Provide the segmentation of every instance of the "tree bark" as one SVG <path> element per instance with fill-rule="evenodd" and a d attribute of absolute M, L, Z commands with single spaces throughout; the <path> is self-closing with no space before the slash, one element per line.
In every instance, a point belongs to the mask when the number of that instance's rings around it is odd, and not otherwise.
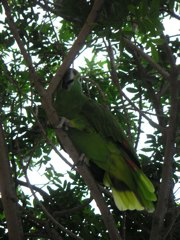
<path fill-rule="evenodd" d="M 170 84 L 171 90 L 171 106 L 169 122 L 169 126 L 167 127 L 166 142 L 165 146 L 164 163 L 162 171 L 162 181 L 160 187 L 158 198 L 157 206 L 153 217 L 152 228 L 151 233 L 150 240 L 159 240 L 164 239 L 162 234 L 163 232 L 164 221 L 167 211 L 170 192 L 171 188 L 172 176 L 172 168 L 174 160 L 175 148 L 175 140 L 178 123 L 178 110 L 180 105 L 179 100 L 180 95 L 178 79 L 178 72 L 174 72 L 169 80 L 171 85 Z"/>
<path fill-rule="evenodd" d="M 0 158 L 0 189 L 2 197 L 2 202 L 6 219 L 7 220 L 8 234 L 9 240 L 14 240 L 14 239 L 18 240 L 22 240 L 23 238 L 23 230 L 20 215 L 18 210 L 17 199 L 15 192 L 14 185 L 12 179 L 11 173 L 10 172 L 10 168 L 6 146 L 5 139 L 1 122 L 0 123 L 0 147 L 1 151 Z"/>

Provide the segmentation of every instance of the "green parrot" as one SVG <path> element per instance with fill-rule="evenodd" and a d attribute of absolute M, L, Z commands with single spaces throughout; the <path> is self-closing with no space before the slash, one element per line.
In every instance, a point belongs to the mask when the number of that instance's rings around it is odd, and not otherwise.
<path fill-rule="evenodd" d="M 63 77 L 62 82 L 58 87 L 55 94 L 54 103 L 55 108 L 59 116 L 64 117 L 68 123 L 68 129 L 66 126 L 66 130 L 69 137 L 78 151 L 86 156 L 88 160 L 88 165 L 95 179 L 106 186 L 108 186 L 112 189 L 112 193 L 116 206 L 120 211 L 131 210 L 142 210 L 146 209 L 149 213 L 154 211 L 154 205 L 153 201 L 156 201 L 155 189 L 151 182 L 142 171 L 136 154 L 133 148 L 127 139 L 121 128 L 119 123 L 113 114 L 98 103 L 90 99 L 83 94 L 80 78 L 80 74 L 74 69 L 70 68 Z"/>

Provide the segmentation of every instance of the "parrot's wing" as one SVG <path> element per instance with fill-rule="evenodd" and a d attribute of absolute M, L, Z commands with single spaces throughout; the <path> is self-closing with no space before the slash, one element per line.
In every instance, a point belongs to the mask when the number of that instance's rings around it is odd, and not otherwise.
<path fill-rule="evenodd" d="M 154 206 L 152 202 L 156 200 L 156 196 L 154 192 L 154 187 L 151 182 L 144 174 L 141 169 L 135 152 L 133 148 L 122 131 L 120 126 L 118 122 L 112 114 L 108 110 L 104 108 L 99 104 L 90 100 L 86 102 L 81 110 L 83 115 L 87 120 L 90 124 L 99 134 L 107 139 L 111 139 L 111 148 L 112 152 L 111 159 L 109 163 L 104 162 L 100 167 L 105 170 L 104 180 L 104 184 L 111 187 L 113 196 L 116 204 L 120 210 L 133 209 L 141 210 L 145 208 L 150 212 L 154 211 Z M 113 151 L 117 152 L 116 148 L 120 149 L 118 155 L 113 156 Z M 97 160 L 97 165 L 99 165 Z M 126 166 L 125 161 L 127 164 Z"/>
<path fill-rule="evenodd" d="M 119 149 L 120 148 L 128 154 L 133 162 L 139 167 L 140 167 L 140 165 L 135 152 L 132 146 L 123 132 L 119 123 L 115 118 L 112 113 L 101 105 L 91 100 L 88 100 L 84 105 L 82 109 L 83 114 L 90 123 L 96 130 L 99 133 L 105 137 L 110 138 L 112 139 L 115 144 L 119 145 Z"/>

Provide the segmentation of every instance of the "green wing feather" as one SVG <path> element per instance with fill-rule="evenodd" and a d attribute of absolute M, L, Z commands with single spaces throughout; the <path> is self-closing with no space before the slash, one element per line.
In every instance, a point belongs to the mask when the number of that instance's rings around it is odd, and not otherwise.
<path fill-rule="evenodd" d="M 125 136 L 125 135 L 121 129 L 119 122 L 116 119 L 111 112 L 104 108 L 99 104 L 91 100 L 88 100 L 84 105 L 81 111 L 82 115 L 84 115 L 91 125 L 95 128 L 97 132 L 101 133 L 103 136 L 111 138 L 113 142 L 117 143 L 118 145 L 123 147 L 123 149 L 127 151 L 129 155 L 133 158 L 137 165 L 139 166 L 139 162 L 138 162 L 136 154 L 133 148 Z"/>

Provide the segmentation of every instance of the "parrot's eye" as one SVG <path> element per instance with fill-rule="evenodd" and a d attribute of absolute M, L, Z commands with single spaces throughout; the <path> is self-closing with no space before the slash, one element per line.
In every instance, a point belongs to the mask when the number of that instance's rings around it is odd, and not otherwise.
<path fill-rule="evenodd" d="M 73 82 L 75 80 L 69 79 L 65 81 L 63 81 L 62 88 L 64 89 L 68 89 Z"/>
<path fill-rule="evenodd" d="M 74 80 L 70 79 L 72 80 L 67 81 L 66 85 L 67 83 L 67 87 L 71 85 L 71 82 L 72 84 Z"/>
<path fill-rule="evenodd" d="M 69 85 L 75 80 L 69 80 L 68 82 L 67 80 L 67 85 Z"/>
<path fill-rule="evenodd" d="M 62 88 L 67 89 L 70 87 L 74 80 L 75 74 L 73 69 L 69 69 L 65 74 L 63 78 Z"/>

